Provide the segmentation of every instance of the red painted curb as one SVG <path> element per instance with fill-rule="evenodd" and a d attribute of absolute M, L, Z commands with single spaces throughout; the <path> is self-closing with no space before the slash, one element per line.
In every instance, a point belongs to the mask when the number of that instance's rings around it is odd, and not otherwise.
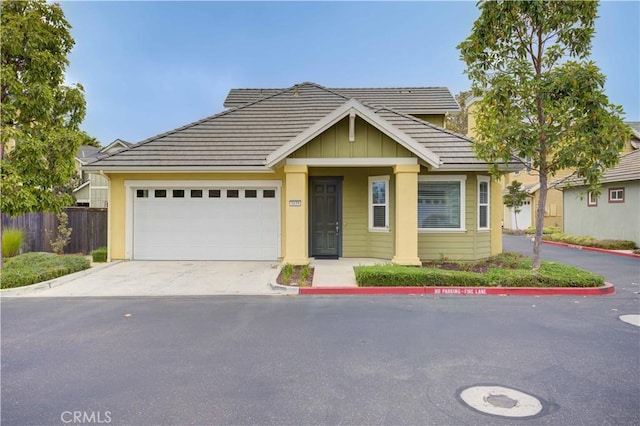
<path fill-rule="evenodd" d="M 610 283 L 605 283 L 604 287 L 586 288 L 569 288 L 503 287 L 303 287 L 299 289 L 299 295 L 389 295 L 393 294 L 398 295 L 434 295 L 438 296 L 455 295 L 475 295 L 514 296 L 593 296 L 610 295 L 615 293 L 614 285 Z"/>
<path fill-rule="evenodd" d="M 579 250 L 590 251 L 608 254 L 619 256 L 635 258 L 639 258 L 640 260 L 640 255 L 635 254 L 631 253 L 622 253 L 610 250 L 592 247 L 583 246 L 570 244 L 566 243 L 553 241 L 543 240 L 543 243 L 553 245 L 566 247 L 575 249 Z"/>

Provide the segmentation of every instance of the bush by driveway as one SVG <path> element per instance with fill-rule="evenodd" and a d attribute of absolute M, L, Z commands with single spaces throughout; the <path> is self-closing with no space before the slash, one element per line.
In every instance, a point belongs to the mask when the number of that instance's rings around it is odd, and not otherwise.
<path fill-rule="evenodd" d="M 34 252 L 20 255 L 5 260 L 0 276 L 1 288 L 4 289 L 24 286 L 52 279 L 86 269 L 90 268 L 90 263 L 88 259 L 81 255 L 59 255 L 52 253 Z"/>

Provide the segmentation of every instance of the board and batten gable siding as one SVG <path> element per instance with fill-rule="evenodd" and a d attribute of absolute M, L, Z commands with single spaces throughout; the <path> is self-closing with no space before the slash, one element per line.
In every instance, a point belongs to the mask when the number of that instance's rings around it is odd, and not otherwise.
<path fill-rule="evenodd" d="M 487 230 L 478 231 L 477 216 L 478 207 L 477 202 L 477 188 L 478 184 L 477 173 L 466 173 L 465 190 L 465 231 L 420 231 L 418 235 L 418 255 L 421 260 L 431 260 L 438 259 L 443 256 L 452 260 L 477 260 L 491 256 L 491 232 Z M 432 173 L 428 174 L 423 171 L 421 175 L 431 175 L 446 176 L 449 174 L 439 173 Z M 496 194 L 492 185 L 491 199 L 500 193 Z M 464 173 L 456 173 L 457 176 Z M 496 213 L 491 211 L 492 216 Z"/>
<path fill-rule="evenodd" d="M 285 181 L 283 169 L 281 168 L 274 173 L 113 173 L 109 174 L 111 191 L 109 202 L 109 224 L 108 247 L 110 260 L 121 260 L 126 259 L 126 192 L 125 181 L 135 180 L 182 181 L 223 181 L 278 180 L 282 181 L 282 186 L 280 199 L 281 217 L 281 254 L 284 255 L 285 228 L 286 213 L 285 204 Z"/>
<path fill-rule="evenodd" d="M 355 142 L 349 142 L 349 117 L 343 119 L 292 153 L 291 158 L 387 158 L 401 157 L 406 158 L 414 157 L 414 155 L 382 132 L 359 117 L 355 118 Z"/>
<path fill-rule="evenodd" d="M 342 177 L 342 257 L 369 257 L 385 259 L 390 259 L 394 256 L 395 246 L 395 180 L 392 168 L 388 167 L 371 168 L 360 167 L 356 168 L 310 168 L 309 177 Z M 368 224 L 369 216 L 368 185 L 370 176 L 390 176 L 389 187 L 389 231 L 369 231 Z"/>
<path fill-rule="evenodd" d="M 573 187 L 564 189 L 564 232 L 573 235 L 588 235 L 600 239 L 621 239 L 634 241 L 636 246 L 640 246 L 640 181 L 632 181 L 616 182 L 603 184 L 597 202 L 597 206 L 587 207 L 586 187 Z M 624 203 L 609 203 L 609 188 L 624 188 Z"/>

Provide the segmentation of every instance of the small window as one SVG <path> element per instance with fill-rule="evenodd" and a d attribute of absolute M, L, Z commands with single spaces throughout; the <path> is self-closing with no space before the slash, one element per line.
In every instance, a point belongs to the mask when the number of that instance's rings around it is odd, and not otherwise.
<path fill-rule="evenodd" d="M 190 197 L 193 198 L 202 198 L 203 196 L 203 191 L 199 189 L 192 189 L 190 192 Z"/>
<path fill-rule="evenodd" d="M 478 176 L 478 229 L 482 229 L 486 230 L 490 228 L 489 224 L 490 218 L 489 210 L 490 208 L 490 189 L 489 185 L 490 181 L 488 177 Z"/>
<path fill-rule="evenodd" d="M 589 191 L 587 197 L 587 206 L 592 207 L 597 206 L 597 195 L 593 192 Z"/>
<path fill-rule="evenodd" d="M 156 189 L 158 190 L 154 190 L 154 197 L 157 198 L 166 198 L 167 196 L 167 192 L 166 190 L 162 190 Z"/>
<path fill-rule="evenodd" d="M 609 202 L 612 203 L 623 203 L 624 201 L 624 188 L 610 188 L 609 191 Z"/>
<path fill-rule="evenodd" d="M 147 190 L 140 189 L 136 190 L 136 197 L 139 198 L 148 198 L 149 194 L 149 191 Z"/>
<path fill-rule="evenodd" d="M 369 177 L 369 230 L 388 230 L 389 226 L 389 195 L 388 191 L 389 185 L 389 176 L 379 176 L 377 177 Z"/>
<path fill-rule="evenodd" d="M 237 190 L 226 190 L 227 198 L 238 198 L 239 196 L 239 191 Z"/>
<path fill-rule="evenodd" d="M 257 190 L 245 190 L 245 198 L 257 198 Z"/>
<path fill-rule="evenodd" d="M 173 198 L 184 198 L 185 194 L 185 191 L 181 189 L 176 189 L 178 190 L 173 190 L 172 193 Z"/>
<path fill-rule="evenodd" d="M 275 198 L 275 190 L 263 190 L 263 198 Z"/>
<path fill-rule="evenodd" d="M 221 196 L 221 191 L 217 189 L 213 189 L 208 191 L 209 197 L 210 198 L 220 198 Z"/>

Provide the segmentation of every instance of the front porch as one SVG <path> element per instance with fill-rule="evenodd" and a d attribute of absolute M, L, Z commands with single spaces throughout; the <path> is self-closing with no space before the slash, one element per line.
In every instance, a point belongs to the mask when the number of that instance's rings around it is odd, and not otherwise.
<path fill-rule="evenodd" d="M 415 159 L 403 158 L 395 165 L 392 159 L 385 159 L 385 164 L 364 164 L 359 167 L 321 167 L 299 164 L 288 164 L 284 166 L 285 180 L 283 187 L 284 201 L 283 227 L 284 255 L 283 262 L 297 265 L 308 264 L 310 257 L 326 259 L 351 258 L 374 258 L 390 260 L 394 263 L 405 265 L 419 265 L 417 209 L 418 176 L 421 168 Z"/>

